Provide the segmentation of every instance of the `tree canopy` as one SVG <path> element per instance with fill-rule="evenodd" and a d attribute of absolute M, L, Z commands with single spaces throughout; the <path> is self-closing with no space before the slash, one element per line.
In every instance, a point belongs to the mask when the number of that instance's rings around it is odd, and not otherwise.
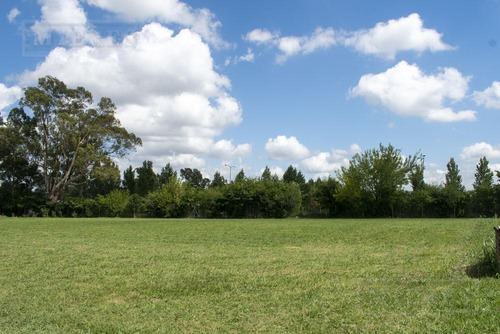
<path fill-rule="evenodd" d="M 167 184 L 170 180 L 178 178 L 177 177 L 177 172 L 175 171 L 170 163 L 168 163 L 161 169 L 161 173 L 158 176 L 158 180 L 160 185 Z"/>
<path fill-rule="evenodd" d="M 489 162 L 486 157 L 482 157 L 476 167 L 476 169 L 474 187 L 491 187 L 493 183 L 493 173 L 490 169 L 489 166 Z"/>
<path fill-rule="evenodd" d="M 451 212 L 453 217 L 457 217 L 457 211 L 461 211 L 465 210 L 465 203 L 464 203 L 466 195 L 465 188 L 462 183 L 462 179 L 459 168 L 454 159 L 455 158 L 451 158 L 447 164 L 447 171 L 445 177 L 444 190 L 443 188 L 444 195 L 444 199 L 448 211 Z"/>
<path fill-rule="evenodd" d="M 458 166 L 452 157 L 448 163 L 444 184 L 438 185 L 426 184 L 424 156 L 419 153 L 405 157 L 400 150 L 391 145 L 378 147 L 353 156 L 348 166 L 344 167 L 333 177 L 305 180 L 304 174 L 291 164 L 280 179 L 267 165 L 260 176 L 247 175 L 243 169 L 235 176 L 234 182 L 229 182 L 217 171 L 211 181 L 204 177 L 201 171 L 187 167 L 181 169 L 179 174 L 169 162 L 156 174 L 152 161 L 144 161 L 142 165 L 126 168 L 120 180 L 120 170 L 111 158 L 121 156 L 140 144 L 140 140 L 121 127 L 114 115 L 114 107 L 109 99 L 102 99 L 98 105 L 94 105 L 90 94 L 82 88 L 71 90 L 55 78 L 42 78 L 39 86 L 27 88 L 21 106 L 13 109 L 5 120 L 0 118 L 0 214 L 20 215 L 92 217 L 105 216 L 143 217 L 280 218 L 299 215 L 313 217 L 491 217 L 500 212 L 500 184 L 494 184 L 494 175 L 485 156 L 477 164 L 474 190 L 465 190 Z"/>
<path fill-rule="evenodd" d="M 402 156 L 401 150 L 394 148 L 390 143 L 387 147 L 380 144 L 379 148 L 366 151 L 361 154 L 356 154 L 350 162 L 349 167 L 342 167 L 338 177 L 343 186 L 341 193 L 341 197 L 347 201 L 363 215 L 374 216 L 394 216 L 394 205 L 399 196 L 403 186 L 409 183 L 408 175 L 417 167 L 417 160 L 423 159 L 420 153 L 406 158 Z M 359 202 L 359 200 L 363 201 L 364 205 L 361 207 L 354 202 Z"/>
<path fill-rule="evenodd" d="M 116 108 L 111 99 L 103 97 L 95 106 L 92 94 L 83 87 L 68 88 L 65 83 L 53 77 L 48 76 L 40 79 L 36 87 L 29 87 L 24 90 L 24 95 L 20 102 L 20 107 L 13 110 L 9 115 L 4 132 L 17 133 L 24 133 L 29 140 L 18 147 L 18 152 L 31 168 L 35 168 L 39 171 L 43 182 L 39 185 L 44 191 L 49 201 L 53 204 L 57 203 L 68 188 L 78 183 L 89 182 L 98 176 L 103 174 L 109 165 L 111 157 L 122 157 L 137 146 L 141 144 L 141 140 L 121 126 L 120 122 L 115 116 Z M 3 158 L 2 163 L 7 162 Z"/>
<path fill-rule="evenodd" d="M 473 209 L 478 215 L 483 216 L 492 216 L 495 209 L 495 200 L 493 184 L 493 179 L 494 175 L 489 166 L 489 162 L 486 157 L 482 157 L 476 167 L 475 180 L 473 186 L 475 191 L 473 198 Z"/>
<path fill-rule="evenodd" d="M 184 168 L 180 170 L 180 176 L 185 180 L 194 188 L 205 188 L 209 185 L 210 181 L 208 178 L 204 178 L 202 174 L 198 169 Z"/>

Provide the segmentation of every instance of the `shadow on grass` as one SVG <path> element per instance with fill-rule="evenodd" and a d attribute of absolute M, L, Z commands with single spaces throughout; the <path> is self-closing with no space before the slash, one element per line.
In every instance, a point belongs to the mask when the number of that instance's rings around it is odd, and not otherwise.
<path fill-rule="evenodd" d="M 496 269 L 490 264 L 492 263 L 483 262 L 479 262 L 481 263 L 477 263 L 467 266 L 465 270 L 466 270 L 466 274 L 471 278 L 481 279 L 482 278 L 498 278 L 498 273 Z"/>
<path fill-rule="evenodd" d="M 481 249 L 473 254 L 471 264 L 466 267 L 466 273 L 469 277 L 478 279 L 482 278 L 491 277 L 499 278 L 499 266 L 496 260 L 496 256 L 495 245 L 492 239 L 489 241 L 485 241 Z"/>

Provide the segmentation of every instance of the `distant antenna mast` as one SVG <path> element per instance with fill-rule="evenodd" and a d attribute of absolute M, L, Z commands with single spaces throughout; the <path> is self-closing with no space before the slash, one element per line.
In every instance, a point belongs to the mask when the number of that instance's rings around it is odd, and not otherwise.
<path fill-rule="evenodd" d="M 236 166 L 232 166 L 228 164 L 226 164 L 224 165 L 230 169 L 230 176 L 229 183 L 231 183 L 232 169 L 232 168 L 236 168 Z"/>

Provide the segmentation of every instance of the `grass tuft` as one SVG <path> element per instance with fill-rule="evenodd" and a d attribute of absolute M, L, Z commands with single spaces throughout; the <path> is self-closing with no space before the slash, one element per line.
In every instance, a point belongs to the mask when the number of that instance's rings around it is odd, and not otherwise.
<path fill-rule="evenodd" d="M 499 265 L 496 259 L 496 247 L 494 238 L 490 238 L 485 240 L 480 248 L 472 253 L 470 257 L 471 258 L 470 262 L 471 264 L 466 267 L 466 271 L 468 276 L 473 278 L 494 277 L 498 278 L 500 276 Z"/>

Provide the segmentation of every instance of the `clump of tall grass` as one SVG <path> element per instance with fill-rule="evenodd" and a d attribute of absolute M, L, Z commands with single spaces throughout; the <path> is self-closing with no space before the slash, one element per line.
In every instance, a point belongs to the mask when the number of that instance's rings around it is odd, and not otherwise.
<path fill-rule="evenodd" d="M 482 246 L 472 252 L 470 256 L 469 264 L 466 269 L 468 275 L 472 277 L 478 278 L 485 277 L 493 277 L 500 278 L 500 267 L 497 261 L 496 256 L 496 247 L 494 238 L 490 238 L 483 241 Z"/>

